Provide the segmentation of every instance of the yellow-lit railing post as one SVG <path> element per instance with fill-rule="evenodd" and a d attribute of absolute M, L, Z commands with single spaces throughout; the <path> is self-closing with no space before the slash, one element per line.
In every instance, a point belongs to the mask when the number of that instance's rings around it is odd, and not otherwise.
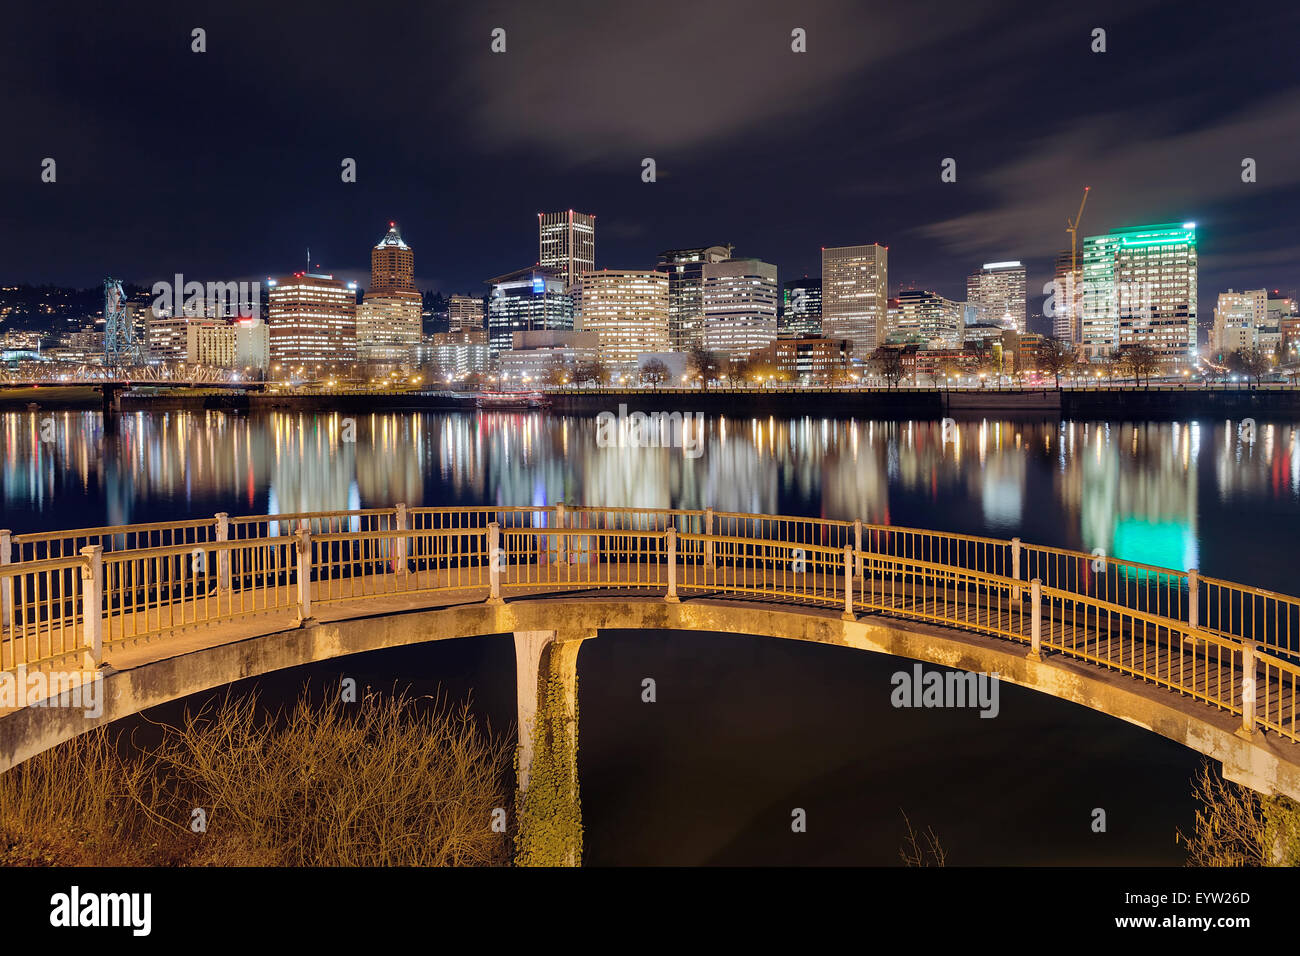
<path fill-rule="evenodd" d="M 862 538 L 862 519 L 855 519 L 854 530 L 854 549 L 857 554 L 856 569 L 857 578 L 861 578 L 863 573 Z"/>
<path fill-rule="evenodd" d="M 1041 632 L 1042 628 L 1041 609 L 1041 579 L 1035 578 L 1031 583 L 1031 650 L 1027 656 L 1031 661 L 1041 661 Z"/>
<path fill-rule="evenodd" d="M 296 566 L 298 615 L 300 624 L 308 622 L 311 618 L 311 586 L 312 548 L 311 533 L 305 522 L 296 535 Z"/>
<path fill-rule="evenodd" d="M 561 565 L 568 564 L 568 544 L 567 537 L 562 533 L 557 536 L 557 562 Z M 555 508 L 555 528 L 562 532 L 565 528 L 565 506 L 563 501 L 557 501 Z"/>
<path fill-rule="evenodd" d="M 406 535 L 409 521 L 407 505 L 399 502 L 396 506 L 394 522 L 397 535 L 394 541 L 394 570 L 399 577 L 408 574 L 408 539 Z"/>
<path fill-rule="evenodd" d="M 1187 618 L 1190 629 L 1194 630 L 1199 627 L 1199 573 L 1197 569 L 1190 569 L 1187 573 L 1188 595 L 1188 614 Z"/>
<path fill-rule="evenodd" d="M 1010 576 L 1017 581 L 1021 579 L 1021 541 L 1019 537 L 1011 538 L 1010 544 L 1011 546 L 1011 572 Z M 1013 601 L 1017 601 L 1021 600 L 1023 593 L 1023 589 L 1017 586 L 1012 588 L 1011 597 Z"/>
<path fill-rule="evenodd" d="M 706 509 L 705 515 L 704 534 L 711 537 L 704 542 L 704 567 L 711 570 L 714 566 L 714 542 L 710 539 L 714 532 L 714 509 L 710 507 Z"/>
<path fill-rule="evenodd" d="M 12 577 L 5 577 L 0 583 L 0 626 L 9 627 L 12 623 L 13 593 Z M 12 539 L 11 530 L 0 530 L 0 566 L 11 564 L 12 554 Z"/>
<path fill-rule="evenodd" d="M 504 604 L 501 594 L 501 565 L 503 554 L 501 545 L 500 524 L 494 520 L 487 525 L 487 537 L 490 593 L 487 603 L 492 604 Z"/>
<path fill-rule="evenodd" d="M 673 527 L 669 527 L 665 533 L 665 537 L 667 556 L 667 593 L 664 600 L 669 603 L 681 603 L 677 593 L 677 530 Z"/>
<path fill-rule="evenodd" d="M 854 564 L 855 558 L 853 546 L 844 545 L 844 610 L 841 616 L 843 620 L 850 621 L 856 620 L 853 610 Z"/>
<path fill-rule="evenodd" d="M 1242 685 L 1242 733 L 1250 736 L 1254 733 L 1256 706 L 1256 659 L 1254 646 L 1248 642 L 1244 642 L 1242 648 L 1242 668 L 1243 672 Z"/>
<path fill-rule="evenodd" d="M 84 665 L 86 669 L 96 670 L 103 662 L 103 614 L 102 607 L 103 585 L 103 549 L 99 544 L 80 549 L 80 553 L 87 562 L 81 566 L 82 590 L 82 604 Z"/>
<path fill-rule="evenodd" d="M 231 586 L 230 553 L 228 549 L 221 549 L 216 551 L 217 575 L 217 585 L 220 590 L 229 590 Z M 224 542 L 229 540 L 229 515 L 225 511 L 215 514 L 215 526 L 214 539 L 218 542 Z"/>

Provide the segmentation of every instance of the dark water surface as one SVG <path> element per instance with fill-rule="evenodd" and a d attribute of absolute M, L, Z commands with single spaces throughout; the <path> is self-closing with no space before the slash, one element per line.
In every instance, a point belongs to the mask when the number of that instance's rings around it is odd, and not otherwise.
<path fill-rule="evenodd" d="M 341 415 L 182 413 L 125 416 L 117 435 L 105 438 L 98 413 L 0 414 L 1 526 L 18 532 L 204 516 L 409 505 L 565 503 L 614 507 L 695 508 L 821 516 L 1005 537 L 1107 554 L 1296 593 L 1294 549 L 1300 527 L 1300 424 L 1259 424 L 1252 443 L 1241 442 L 1236 422 L 1106 423 L 988 420 L 959 423 L 946 444 L 938 421 L 856 421 L 817 418 L 710 419 L 702 455 L 690 458 L 680 449 L 598 448 L 594 420 L 534 414 L 390 414 L 356 417 L 356 443 L 344 442 Z M 905 811 L 915 825 L 934 828 L 953 863 L 1179 863 L 1174 830 L 1191 826 L 1189 780 L 1201 758 L 1126 723 L 1004 684 L 997 719 L 981 719 L 976 711 L 894 709 L 889 676 L 911 662 L 812 644 L 710 634 L 617 632 L 583 644 L 580 660 L 580 763 L 590 864 L 897 863 Z M 473 694 L 477 712 L 502 731 L 513 720 L 513 647 L 506 636 L 371 653 L 304 669 L 318 679 L 349 675 L 383 688 L 407 681 L 415 690 Z M 254 681 L 267 700 L 292 699 L 304 675 L 297 671 Z M 808 833 L 791 833 L 792 809 L 807 811 Z M 658 702 L 641 703 L 641 681 L 656 679 Z M 1106 810 L 1107 832 L 1091 832 L 1093 808 Z"/>

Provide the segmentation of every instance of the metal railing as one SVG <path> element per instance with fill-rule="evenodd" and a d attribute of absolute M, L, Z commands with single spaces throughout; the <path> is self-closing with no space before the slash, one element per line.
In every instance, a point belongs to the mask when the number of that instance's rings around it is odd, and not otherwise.
<path fill-rule="evenodd" d="M 175 636 L 194 628 L 271 615 L 280 628 L 312 617 L 312 607 L 388 599 L 504 600 L 503 596 L 591 590 L 657 594 L 668 600 L 712 594 L 840 610 L 842 615 L 881 614 L 974 632 L 1027 645 L 1031 659 L 1054 653 L 1134 677 L 1240 716 L 1245 730 L 1266 729 L 1296 741 L 1300 695 L 1300 598 L 1180 571 L 1062 549 L 984 537 L 829 519 L 678 509 L 626 509 L 559 505 L 388 508 L 229 517 L 14 535 L 0 530 L 0 671 L 55 665 L 98 667 L 106 650 Z"/>

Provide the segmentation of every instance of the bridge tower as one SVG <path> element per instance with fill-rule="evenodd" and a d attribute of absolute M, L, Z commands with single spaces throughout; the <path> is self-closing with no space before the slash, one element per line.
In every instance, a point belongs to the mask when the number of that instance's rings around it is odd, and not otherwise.
<path fill-rule="evenodd" d="M 107 276 L 104 281 L 104 306 L 105 328 L 104 332 L 105 366 L 109 368 L 138 364 L 140 349 L 136 341 L 132 322 L 127 310 L 121 281 Z"/>

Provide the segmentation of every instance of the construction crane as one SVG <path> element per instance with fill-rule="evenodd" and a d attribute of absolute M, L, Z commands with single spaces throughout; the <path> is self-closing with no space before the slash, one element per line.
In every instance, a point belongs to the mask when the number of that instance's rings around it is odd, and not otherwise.
<path fill-rule="evenodd" d="M 1078 280 L 1077 245 L 1077 234 L 1088 198 L 1090 187 L 1085 186 L 1084 191 L 1078 211 L 1074 219 L 1067 219 L 1067 230 L 1071 238 L 1071 248 L 1070 271 L 1068 282 L 1069 286 L 1069 309 L 1070 339 L 1077 342 L 1080 334 L 1079 323 L 1079 317 L 1076 313 L 1076 305 L 1078 298 L 1077 284 L 1081 285 Z"/>
<path fill-rule="evenodd" d="M 1090 187 L 1085 186 L 1083 196 L 1076 216 L 1073 220 L 1067 219 L 1067 231 L 1071 237 L 1071 267 L 1072 275 L 1077 269 L 1077 230 L 1082 218 L 1088 197 Z"/>

